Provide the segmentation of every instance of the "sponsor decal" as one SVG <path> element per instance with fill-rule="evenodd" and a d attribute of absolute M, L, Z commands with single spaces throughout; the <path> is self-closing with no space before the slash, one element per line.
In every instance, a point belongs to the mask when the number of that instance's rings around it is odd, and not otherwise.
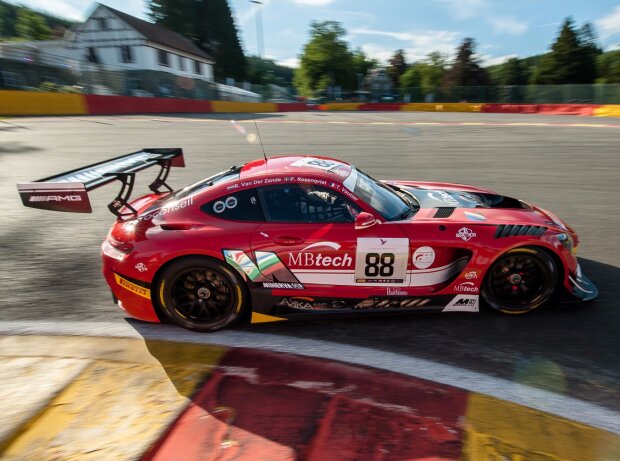
<path fill-rule="evenodd" d="M 284 297 L 277 306 L 284 306 L 296 309 L 317 310 L 341 309 L 347 306 L 347 301 L 341 300 L 325 300 L 319 301 L 309 297 Z"/>
<path fill-rule="evenodd" d="M 447 192 L 443 191 L 432 191 L 427 193 L 427 196 L 433 200 L 442 202 L 452 207 L 458 207 L 461 205 L 460 202 Z"/>
<path fill-rule="evenodd" d="M 304 288 L 303 284 L 297 283 L 274 282 L 263 282 L 263 285 L 262 283 L 263 288 L 278 289 L 284 289 L 303 290 Z"/>
<path fill-rule="evenodd" d="M 140 272 L 145 272 L 148 270 L 147 266 L 143 263 L 137 263 L 134 268 Z"/>
<path fill-rule="evenodd" d="M 63 196 L 59 195 L 45 195 L 43 196 L 32 196 L 29 198 L 29 202 L 59 202 L 70 201 L 68 202 L 82 201 L 82 197 L 79 195 L 67 195 Z"/>
<path fill-rule="evenodd" d="M 411 308 L 415 307 L 418 308 L 427 305 L 432 300 L 429 298 L 407 298 L 403 299 L 385 298 L 380 298 L 368 298 L 356 304 L 353 308 L 356 309 L 366 309 L 373 308 L 371 309 L 382 308 Z"/>
<path fill-rule="evenodd" d="M 169 204 L 164 207 L 158 209 L 138 217 L 138 221 L 144 221 L 154 219 L 154 218 L 168 214 L 190 206 L 193 204 L 193 196 L 188 197 L 188 198 Z"/>
<path fill-rule="evenodd" d="M 453 299 L 441 312 L 479 312 L 479 295 L 456 295 Z"/>
<path fill-rule="evenodd" d="M 466 211 L 464 213 L 466 217 L 470 220 L 475 221 L 486 221 L 486 220 L 485 216 L 482 215 L 477 213 Z"/>
<path fill-rule="evenodd" d="M 408 292 L 407 291 L 397 287 L 395 288 L 387 287 L 386 292 L 387 296 L 407 296 Z"/>
<path fill-rule="evenodd" d="M 475 271 L 471 271 L 469 272 L 468 272 L 464 275 L 465 279 L 470 280 L 477 279 L 478 277 L 478 273 Z"/>
<path fill-rule="evenodd" d="M 321 253 L 308 252 L 308 250 L 321 247 L 327 247 L 336 251 L 340 249 L 341 245 L 335 242 L 325 241 L 321 241 L 309 245 L 298 252 L 294 253 L 288 253 L 288 262 L 289 266 L 301 267 L 330 268 L 347 268 L 352 266 L 353 262 L 352 256 L 348 253 L 336 256 L 326 256 Z"/>
<path fill-rule="evenodd" d="M 248 277 L 252 281 L 258 283 L 264 282 L 263 286 L 269 288 L 265 283 L 278 282 L 295 284 L 291 289 L 303 289 L 303 285 L 300 284 L 298 279 L 292 273 L 282 262 L 276 254 L 271 252 L 255 251 L 256 264 L 243 250 L 223 250 L 223 252 L 226 262 Z M 289 288 L 285 287 L 275 286 L 271 288 Z"/>
<path fill-rule="evenodd" d="M 454 291 L 460 293 L 478 293 L 479 289 L 473 282 L 464 282 L 454 287 Z"/>
<path fill-rule="evenodd" d="M 475 232 L 470 229 L 466 227 L 461 227 L 456 234 L 456 238 L 460 238 L 464 241 L 468 241 L 472 238 L 476 237 L 477 235 Z"/>
<path fill-rule="evenodd" d="M 150 300 L 151 298 L 150 293 L 150 289 L 136 284 L 122 277 L 115 273 L 115 279 L 118 285 L 142 297 Z"/>
<path fill-rule="evenodd" d="M 213 211 L 219 214 L 223 212 L 227 209 L 233 209 L 237 206 L 238 202 L 237 198 L 234 196 L 229 196 L 223 201 L 218 201 L 214 203 L 213 207 Z"/>
<path fill-rule="evenodd" d="M 342 166 L 343 164 L 339 162 L 311 157 L 307 157 L 296 161 L 289 166 L 302 167 L 309 167 L 324 170 L 330 170 L 338 166 Z"/>
<path fill-rule="evenodd" d="M 425 246 L 416 249 L 412 257 L 412 262 L 415 267 L 419 269 L 425 269 L 431 266 L 435 259 L 435 250 L 431 247 Z"/>

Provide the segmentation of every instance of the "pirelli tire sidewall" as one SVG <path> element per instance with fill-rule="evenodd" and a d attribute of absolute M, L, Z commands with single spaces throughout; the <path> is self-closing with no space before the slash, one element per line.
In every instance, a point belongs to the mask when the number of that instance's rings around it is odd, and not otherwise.
<path fill-rule="evenodd" d="M 182 258 L 172 262 L 166 267 L 158 278 L 152 297 L 157 301 L 159 309 L 166 319 L 182 327 L 192 331 L 205 332 L 216 331 L 232 325 L 242 318 L 247 304 L 247 290 L 243 281 L 236 271 L 224 263 L 208 257 L 194 256 Z M 232 303 L 231 307 L 222 318 L 212 322 L 197 322 L 183 316 L 177 309 L 172 292 L 172 285 L 177 277 L 182 273 L 194 268 L 211 270 L 217 272 L 227 279 L 231 287 Z"/>

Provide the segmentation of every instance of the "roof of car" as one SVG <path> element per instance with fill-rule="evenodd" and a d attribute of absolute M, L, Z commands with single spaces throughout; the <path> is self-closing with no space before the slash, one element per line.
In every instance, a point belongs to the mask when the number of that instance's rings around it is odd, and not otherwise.
<path fill-rule="evenodd" d="M 290 156 L 273 157 L 266 159 L 259 159 L 249 162 L 242 167 L 240 174 L 240 179 L 266 174 L 290 174 L 297 175 L 306 174 L 332 177 L 336 170 L 341 174 L 338 174 L 344 178 L 348 176 L 352 168 L 350 164 L 340 160 L 328 157 L 318 156 L 292 155 Z"/>

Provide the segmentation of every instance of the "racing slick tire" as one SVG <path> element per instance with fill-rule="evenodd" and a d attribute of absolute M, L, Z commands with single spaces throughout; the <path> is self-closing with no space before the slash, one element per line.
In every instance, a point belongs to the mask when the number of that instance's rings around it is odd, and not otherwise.
<path fill-rule="evenodd" d="M 511 314 L 522 314 L 530 311 L 547 303 L 553 298 L 558 286 L 559 276 L 559 270 L 552 256 L 545 250 L 534 247 L 520 247 L 509 251 L 498 258 L 489 269 L 485 277 L 481 292 L 482 297 L 486 304 L 496 311 Z"/>
<path fill-rule="evenodd" d="M 157 299 L 162 312 L 169 320 L 178 325 L 189 330 L 201 332 L 217 331 L 234 323 L 242 316 L 246 302 L 247 295 L 243 282 L 238 275 L 224 264 L 212 259 L 204 257 L 190 257 L 175 261 L 165 268 L 159 279 L 156 287 Z"/>

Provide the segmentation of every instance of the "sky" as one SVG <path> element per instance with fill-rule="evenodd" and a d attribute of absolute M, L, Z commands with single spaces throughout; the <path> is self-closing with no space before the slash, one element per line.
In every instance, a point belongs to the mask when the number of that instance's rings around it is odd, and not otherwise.
<path fill-rule="evenodd" d="M 340 22 L 347 31 L 346 39 L 353 48 L 360 48 L 368 55 L 384 63 L 399 49 L 404 49 L 408 62 L 420 60 L 433 50 L 452 54 L 464 37 L 474 37 L 478 45 L 477 51 L 486 65 L 501 63 L 511 57 L 524 57 L 546 52 L 557 35 L 562 21 L 571 15 L 579 25 L 587 21 L 593 23 L 601 45 L 605 50 L 620 49 L 620 0 L 333 0 L 263 0 L 260 7 L 248 0 L 229 0 L 246 54 L 257 54 L 256 15 L 259 7 L 264 30 L 264 56 L 289 66 L 297 66 L 304 44 L 309 40 L 309 28 L 312 21 L 334 20 Z M 76 20 L 84 19 L 95 6 L 82 0 L 8 0 Z M 105 4 L 146 20 L 147 9 L 145 0 L 100 0 Z"/>

